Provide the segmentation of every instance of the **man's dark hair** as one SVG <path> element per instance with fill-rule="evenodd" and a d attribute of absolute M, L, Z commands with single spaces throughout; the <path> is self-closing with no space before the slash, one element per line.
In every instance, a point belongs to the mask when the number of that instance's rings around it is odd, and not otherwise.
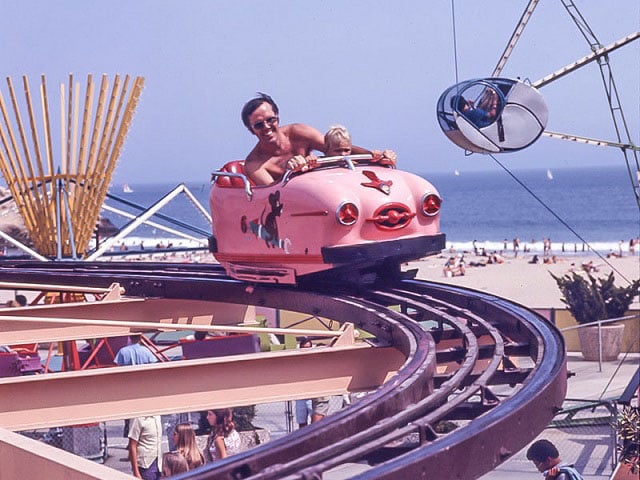
<path fill-rule="evenodd" d="M 253 133 L 251 126 L 249 123 L 249 117 L 261 104 L 266 103 L 272 106 L 275 115 L 279 115 L 279 110 L 274 100 L 268 95 L 264 93 L 258 92 L 258 96 L 255 97 L 247 102 L 244 106 L 242 110 L 242 120 L 245 126 Z"/>
<path fill-rule="evenodd" d="M 27 304 L 27 299 L 25 295 L 19 294 L 15 296 L 15 299 L 20 306 L 26 306 Z"/>
<path fill-rule="evenodd" d="M 132 334 L 134 335 L 129 335 L 130 343 L 131 344 L 139 343 L 141 339 L 141 334 Z"/>
<path fill-rule="evenodd" d="M 527 451 L 526 455 L 528 460 L 533 461 L 542 462 L 550 458 L 559 458 L 559 453 L 557 449 L 554 444 L 547 440 L 543 439 L 535 442 L 531 445 Z"/>
<path fill-rule="evenodd" d="M 465 107 L 468 103 L 465 98 L 461 95 L 456 95 L 451 98 L 450 103 L 451 108 L 458 111 L 463 111 Z"/>

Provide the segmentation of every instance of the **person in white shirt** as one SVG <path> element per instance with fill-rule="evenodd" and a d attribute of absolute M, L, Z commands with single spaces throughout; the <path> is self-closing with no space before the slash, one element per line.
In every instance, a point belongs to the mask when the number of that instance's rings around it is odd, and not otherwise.
<path fill-rule="evenodd" d="M 160 416 L 146 416 L 132 419 L 131 422 L 128 436 L 129 440 L 128 447 L 132 470 L 134 477 L 146 480 L 157 480 L 161 478 L 162 465 L 160 465 L 162 457 L 161 447 L 162 435 L 162 428 Z"/>

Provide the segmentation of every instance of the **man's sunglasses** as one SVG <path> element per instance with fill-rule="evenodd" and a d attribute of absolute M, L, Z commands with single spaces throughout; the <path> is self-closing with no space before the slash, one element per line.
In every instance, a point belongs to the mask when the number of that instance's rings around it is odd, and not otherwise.
<path fill-rule="evenodd" d="M 252 126 L 254 130 L 262 130 L 266 126 L 273 127 L 278 121 L 279 120 L 277 116 L 272 116 L 263 121 L 255 122 Z"/>

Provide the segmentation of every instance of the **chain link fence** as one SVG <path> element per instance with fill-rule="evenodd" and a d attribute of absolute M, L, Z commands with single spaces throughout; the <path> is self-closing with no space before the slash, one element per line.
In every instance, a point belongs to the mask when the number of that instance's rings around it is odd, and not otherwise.
<path fill-rule="evenodd" d="M 558 413 L 550 425 L 543 433 L 544 437 L 555 443 L 564 461 L 574 463 L 577 469 L 585 475 L 595 475 L 610 476 L 617 462 L 616 451 L 616 432 L 613 426 L 617 410 L 614 402 L 600 402 L 573 400 L 566 400 L 562 411 Z"/>

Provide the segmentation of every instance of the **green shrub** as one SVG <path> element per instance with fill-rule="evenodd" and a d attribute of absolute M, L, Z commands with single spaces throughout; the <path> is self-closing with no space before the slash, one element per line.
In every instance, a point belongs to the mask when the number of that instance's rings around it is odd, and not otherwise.
<path fill-rule="evenodd" d="M 629 465 L 632 473 L 637 474 L 640 469 L 640 416 L 638 407 L 625 405 L 613 425 L 617 434 L 617 443 L 616 447 L 619 458 L 619 462 Z"/>
<path fill-rule="evenodd" d="M 252 422 L 255 416 L 255 405 L 248 406 L 238 407 L 233 408 L 233 420 L 237 431 L 246 431 L 255 430 L 256 427 L 252 424 Z"/>
<path fill-rule="evenodd" d="M 597 279 L 587 273 L 587 280 L 581 275 L 573 272 L 561 277 L 550 274 L 556 281 L 563 295 L 562 302 L 566 304 L 569 310 L 579 324 L 586 324 L 612 318 L 622 317 L 638 294 L 640 286 L 640 279 L 634 280 L 628 287 L 616 287 L 613 272 L 605 279 Z"/>

